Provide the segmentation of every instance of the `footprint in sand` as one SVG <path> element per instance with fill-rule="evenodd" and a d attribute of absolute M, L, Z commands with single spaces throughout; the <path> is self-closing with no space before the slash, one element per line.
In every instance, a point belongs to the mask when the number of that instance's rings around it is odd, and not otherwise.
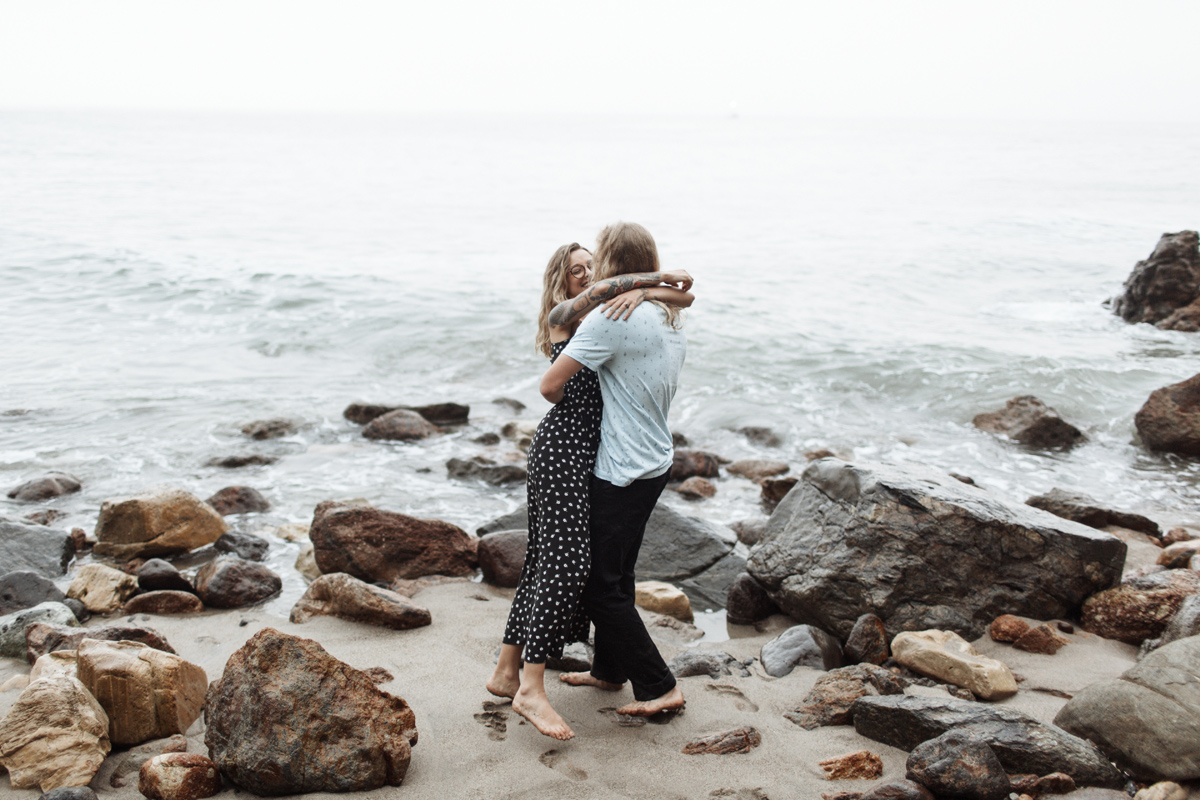
<path fill-rule="evenodd" d="M 648 717 L 620 714 L 615 707 L 598 708 L 598 712 L 610 716 L 622 727 L 640 727 L 646 724 L 667 725 L 679 715 L 683 713 L 683 709 L 675 709 L 661 712 Z"/>
<path fill-rule="evenodd" d="M 732 798 L 735 800 L 770 800 L 764 791 L 760 788 L 747 788 L 742 790 L 726 789 L 718 789 L 710 793 L 709 797 L 720 798 Z"/>
<path fill-rule="evenodd" d="M 498 741 L 504 740 L 506 736 L 508 714 L 506 710 L 507 704 L 483 701 L 483 712 L 474 715 L 474 719 L 489 729 L 489 738 Z"/>
<path fill-rule="evenodd" d="M 562 754 L 558 750 L 552 749 L 542 754 L 538 759 L 546 766 L 559 772 L 572 780 L 580 781 L 588 779 L 588 774 L 583 770 L 575 766 Z"/>
<path fill-rule="evenodd" d="M 735 705 L 739 710 L 756 712 L 760 709 L 756 704 L 751 701 L 738 689 L 732 685 L 712 683 L 705 686 L 707 690 L 716 692 L 721 695 L 732 697 Z"/>

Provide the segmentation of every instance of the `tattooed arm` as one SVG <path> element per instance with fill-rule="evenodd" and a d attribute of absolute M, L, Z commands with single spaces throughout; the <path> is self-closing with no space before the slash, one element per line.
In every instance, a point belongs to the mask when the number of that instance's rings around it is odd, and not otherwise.
<path fill-rule="evenodd" d="M 679 270 L 668 272 L 644 273 L 622 275 L 600 281 L 581 294 L 572 299 L 564 301 L 551 310 L 547 322 L 552 328 L 572 325 L 598 305 L 630 290 L 658 286 L 662 284 L 678 285 L 681 290 L 686 292 L 694 282 L 686 271 Z"/>
<path fill-rule="evenodd" d="M 665 286 L 647 288 L 631 290 L 608 301 L 601 307 L 601 313 L 611 319 L 628 320 L 633 310 L 645 300 L 657 300 L 670 305 L 682 308 L 687 308 L 691 306 L 695 298 L 690 292 Z"/>

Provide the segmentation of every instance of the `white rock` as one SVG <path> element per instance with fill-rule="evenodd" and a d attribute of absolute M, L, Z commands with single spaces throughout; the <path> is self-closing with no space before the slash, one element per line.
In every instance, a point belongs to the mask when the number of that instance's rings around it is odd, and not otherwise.
<path fill-rule="evenodd" d="M 86 785 L 96 773 L 111 748 L 108 734 L 109 720 L 102 707 L 76 678 L 58 675 L 32 681 L 0 724 L 0 763 L 9 770 L 11 786 L 16 789 L 40 788 L 44 792 L 58 787 Z"/>
<path fill-rule="evenodd" d="M 69 598 L 80 600 L 91 613 L 106 614 L 119 610 L 127 600 L 137 592 L 138 586 L 137 579 L 132 575 L 102 564 L 88 564 L 79 568 L 67 592 Z"/>
<path fill-rule="evenodd" d="M 1013 695 L 1019 690 L 1011 670 L 1002 661 L 982 655 L 968 642 L 953 632 L 935 630 L 899 633 L 892 641 L 892 654 L 896 661 L 920 673 L 967 689 L 982 700 L 1000 700 Z"/>
<path fill-rule="evenodd" d="M 659 581 L 644 581 L 635 584 L 635 604 L 651 612 L 667 615 L 686 622 L 692 622 L 694 618 L 688 597 L 679 589 L 671 584 Z"/>

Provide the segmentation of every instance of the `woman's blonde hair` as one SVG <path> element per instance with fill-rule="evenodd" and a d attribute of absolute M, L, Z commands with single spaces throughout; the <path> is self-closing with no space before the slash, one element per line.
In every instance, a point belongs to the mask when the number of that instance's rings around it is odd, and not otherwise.
<path fill-rule="evenodd" d="M 572 255 L 578 250 L 587 250 L 577 243 L 570 243 L 560 247 L 554 252 L 547 265 L 544 276 L 542 302 L 538 320 L 538 328 L 535 343 L 536 348 L 548 358 L 552 352 L 548 317 L 552 309 L 560 303 L 569 299 L 567 277 Z"/>
<path fill-rule="evenodd" d="M 661 271 L 660 263 L 655 241 L 647 229 L 637 223 L 617 222 L 603 228 L 597 239 L 597 247 L 594 257 L 593 281 L 597 282 L 620 275 L 638 273 L 653 273 Z M 663 309 L 666 316 L 665 323 L 678 329 L 681 319 L 681 309 L 656 300 L 648 301 Z"/>

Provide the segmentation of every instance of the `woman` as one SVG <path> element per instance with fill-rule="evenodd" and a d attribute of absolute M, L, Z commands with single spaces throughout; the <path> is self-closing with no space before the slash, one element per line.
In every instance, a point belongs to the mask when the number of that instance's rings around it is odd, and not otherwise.
<path fill-rule="evenodd" d="M 548 701 L 544 684 L 546 658 L 560 658 L 565 643 L 587 639 L 589 623 L 579 607 L 579 599 L 588 574 L 588 487 L 598 447 L 602 402 L 596 374 L 584 368 L 565 385 L 563 399 L 544 416 L 531 442 L 528 457 L 529 543 L 525 563 L 506 627 L 500 658 L 486 689 L 494 695 L 513 698 L 513 708 L 544 734 L 564 741 L 575 735 Z M 546 268 L 536 344 L 552 361 L 564 348 L 581 320 L 599 304 L 610 318 L 629 315 L 644 299 L 687 308 L 693 300 L 687 273 L 664 272 L 623 275 L 591 286 L 591 253 L 576 243 L 558 248 Z M 680 284 L 681 290 L 661 285 Z"/>

